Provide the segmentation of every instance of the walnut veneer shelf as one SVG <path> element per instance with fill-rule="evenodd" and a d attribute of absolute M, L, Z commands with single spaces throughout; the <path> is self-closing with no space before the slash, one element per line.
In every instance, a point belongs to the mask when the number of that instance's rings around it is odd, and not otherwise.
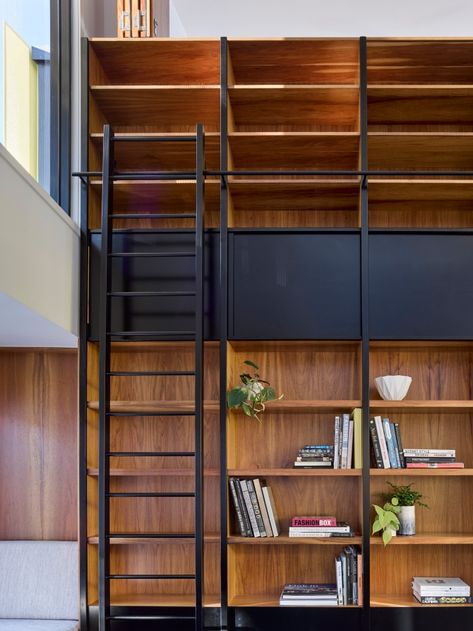
<path fill-rule="evenodd" d="M 178 469 L 152 468 L 147 469 L 141 468 L 110 468 L 110 476 L 113 477 L 194 477 L 195 473 L 194 469 L 186 469 L 182 468 Z M 204 476 L 217 477 L 221 474 L 218 469 L 204 469 Z M 92 477 L 98 477 L 99 472 L 98 468 L 88 468 L 88 475 Z"/>
<path fill-rule="evenodd" d="M 394 537 L 388 545 L 430 545 L 473 545 L 473 534 L 437 533 L 435 534 L 418 534 L 411 536 L 406 536 L 398 535 Z M 370 540 L 371 545 L 383 545 L 381 537 L 371 537 Z"/>
<path fill-rule="evenodd" d="M 110 602 L 111 606 L 140 606 L 175 607 L 195 607 L 195 597 L 191 594 L 155 594 L 143 593 L 141 594 L 123 594 L 111 595 Z M 210 594 L 203 597 L 205 607 L 220 607 L 220 596 Z M 98 606 L 98 601 L 94 601 L 89 604 L 93 606 Z"/>
<path fill-rule="evenodd" d="M 228 544 L 251 545 L 325 545 L 338 546 L 342 547 L 348 545 L 361 545 L 362 541 L 362 536 L 344 537 L 311 538 L 309 537 L 290 537 L 287 535 L 281 535 L 277 537 L 266 537 L 260 538 L 232 535 L 227 538 Z"/>
<path fill-rule="evenodd" d="M 471 604 L 447 605 L 442 605 L 434 604 L 432 605 L 419 603 L 412 594 L 396 595 L 382 594 L 372 594 L 370 600 L 371 607 L 436 607 L 434 608 L 443 607 L 453 608 L 462 607 L 471 607 Z"/>
<path fill-rule="evenodd" d="M 243 477 L 255 477 L 259 476 L 270 477 L 361 477 L 362 473 L 362 469 L 344 469 L 322 468 L 256 468 L 248 469 L 228 469 L 228 476 Z"/>
<path fill-rule="evenodd" d="M 402 410 L 409 411 L 449 411 L 453 412 L 473 410 L 473 401 L 463 400 L 406 400 L 398 401 L 370 400 L 370 410 L 388 410 L 390 409 L 402 411 Z"/>
<path fill-rule="evenodd" d="M 191 536 L 184 538 L 158 538 L 148 537 L 150 538 L 143 537 L 137 538 L 124 536 L 119 538 L 110 538 L 110 545 L 174 545 L 193 544 L 196 540 Z M 216 543 L 220 542 L 220 536 L 217 534 L 209 534 L 204 537 L 205 543 Z M 99 540 L 99 536 L 89 536 L 87 542 L 92 545 L 98 545 Z"/>
<path fill-rule="evenodd" d="M 185 412 L 192 412 L 194 409 L 194 401 L 111 401 L 110 406 L 110 412 L 135 412 L 138 416 L 140 412 L 146 413 L 155 412 L 172 412 L 176 411 L 176 416 L 178 416 L 180 411 Z M 204 411 L 215 412 L 219 410 L 219 405 L 217 401 L 204 401 Z M 99 401 L 89 401 L 88 404 L 89 409 L 95 410 L 99 409 Z"/>

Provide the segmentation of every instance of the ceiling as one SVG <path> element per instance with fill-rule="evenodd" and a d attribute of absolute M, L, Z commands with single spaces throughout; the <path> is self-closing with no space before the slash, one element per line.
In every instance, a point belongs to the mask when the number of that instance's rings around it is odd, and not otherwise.
<path fill-rule="evenodd" d="M 384 0 L 277 0 L 171 0 L 171 35 L 197 37 L 207 36 L 212 37 L 306 37 L 329 36 L 458 36 L 473 37 L 473 0 L 399 0 L 395 2 Z"/>

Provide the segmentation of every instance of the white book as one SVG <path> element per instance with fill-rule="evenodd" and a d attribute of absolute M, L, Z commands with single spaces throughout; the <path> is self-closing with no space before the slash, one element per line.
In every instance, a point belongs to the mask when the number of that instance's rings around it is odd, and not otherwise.
<path fill-rule="evenodd" d="M 349 524 L 344 525 L 334 526 L 309 527 L 299 526 L 290 526 L 289 531 L 296 532 L 317 532 L 340 533 L 350 533 L 351 529 Z"/>
<path fill-rule="evenodd" d="M 349 424 L 350 420 L 349 418 L 349 414 L 343 414 L 342 431 L 342 446 L 341 465 L 340 469 L 347 469 L 348 444 L 349 434 Z"/>
<path fill-rule="evenodd" d="M 253 532 L 253 537 L 260 537 L 260 533 L 257 522 L 256 517 L 254 510 L 249 493 L 246 480 L 238 480 L 240 485 L 250 521 Z"/>
<path fill-rule="evenodd" d="M 340 455 L 339 451 L 340 437 L 340 416 L 336 416 L 334 426 L 334 458 L 333 469 L 340 469 Z"/>
<path fill-rule="evenodd" d="M 260 508 L 261 516 L 263 521 L 267 536 L 272 537 L 273 535 L 271 526 L 263 495 L 262 492 L 262 486 L 259 478 L 255 478 L 253 481 L 258 502 Z"/>
<path fill-rule="evenodd" d="M 264 499 L 273 535 L 275 537 L 279 536 L 279 522 L 276 510 L 274 503 L 274 499 L 272 493 L 271 488 L 263 485 L 262 490 Z"/>
<path fill-rule="evenodd" d="M 456 458 L 456 449 L 424 449 L 410 448 L 403 450 L 404 455 L 408 457 L 435 457 Z"/>
<path fill-rule="evenodd" d="M 342 604 L 347 606 L 347 559 L 345 553 L 342 552 L 340 558 L 341 558 L 342 572 L 342 588 L 343 600 Z"/>
<path fill-rule="evenodd" d="M 381 454 L 384 468 L 387 469 L 391 468 L 391 466 L 387 446 L 383 426 L 381 416 L 375 416 L 374 419 L 376 427 Z"/>
<path fill-rule="evenodd" d="M 290 527 L 289 532 L 289 537 L 302 538 L 306 537 L 307 538 L 329 538 L 333 536 L 333 533 L 325 532 L 319 532 L 321 533 L 313 532 L 293 532 Z"/>
<path fill-rule="evenodd" d="M 412 588 L 422 596 L 443 596 L 447 595 L 470 596 L 470 586 L 461 579 L 457 577 L 413 577 Z"/>
<path fill-rule="evenodd" d="M 349 424 L 348 449 L 347 460 L 347 469 L 351 469 L 352 467 L 353 455 L 353 448 L 354 426 L 354 421 L 350 419 Z"/>
<path fill-rule="evenodd" d="M 336 576 L 337 588 L 338 604 L 343 606 L 343 588 L 342 569 L 342 565 L 340 557 L 337 557 L 335 561 L 336 565 Z"/>

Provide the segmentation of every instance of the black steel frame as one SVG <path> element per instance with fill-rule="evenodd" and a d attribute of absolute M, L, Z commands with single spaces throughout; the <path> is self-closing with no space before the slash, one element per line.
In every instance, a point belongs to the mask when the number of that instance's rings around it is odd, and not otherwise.
<path fill-rule="evenodd" d="M 291 175 L 320 176 L 350 176 L 357 179 L 360 187 L 360 206 L 361 224 L 359 229 L 346 229 L 360 234 L 361 312 L 361 338 L 363 437 L 363 471 L 362 478 L 363 500 L 363 604 L 360 623 L 364 631 L 373 627 L 373 617 L 382 617 L 378 610 L 374 615 L 370 603 L 370 501 L 369 374 L 369 274 L 368 241 L 370 232 L 385 232 L 385 229 L 370 229 L 368 223 L 368 183 L 370 177 L 407 177 L 412 176 L 473 178 L 473 170 L 369 170 L 368 165 L 367 81 L 367 44 L 365 36 L 359 39 L 360 125 L 360 143 L 359 166 L 358 170 L 288 169 L 282 170 L 256 169 L 232 170 L 228 162 L 227 90 L 228 84 L 228 42 L 224 36 L 221 40 L 220 166 L 218 170 L 205 170 L 202 127 L 198 126 L 195 172 L 178 173 L 179 179 L 196 179 L 197 186 L 196 211 L 203 216 L 204 204 L 204 185 L 207 177 L 216 176 L 220 178 L 220 285 L 220 472 L 221 476 L 220 497 L 221 604 L 220 613 L 220 629 L 231 629 L 235 627 L 236 609 L 228 606 L 227 563 L 227 524 L 226 394 L 229 294 L 228 276 L 229 270 L 229 233 L 238 229 L 228 229 L 228 176 L 246 176 L 250 177 Z M 196 353 L 196 396 L 200 403 L 196 408 L 196 446 L 202 447 L 203 356 L 203 328 L 200 320 L 196 332 L 196 346 L 200 345 L 202 353 Z M 203 626 L 203 509 L 196 511 L 196 604 L 200 599 L 200 615 L 196 611 L 196 619 Z M 138 178 L 157 181 L 176 178 L 176 173 L 163 172 L 125 173 L 109 170 L 109 181 Z M 257 620 L 263 617 L 274 622 L 274 628 L 281 628 L 287 612 L 256 607 L 238 611 L 254 611 Z M 86 190 L 89 178 L 100 177 L 103 172 L 87 170 L 87 160 L 82 159 L 81 171 L 72 174 L 82 179 L 83 185 L 83 203 L 87 204 Z M 82 551 L 81 586 L 82 620 L 87 621 L 86 588 L 86 554 Z M 203 283 L 203 239 L 196 238 L 196 275 Z M 400 229 L 393 232 L 472 233 L 473 229 Z M 177 137 L 155 138 L 145 137 L 122 138 L 114 137 L 115 142 L 135 140 L 188 142 L 189 138 Z M 108 395 L 106 384 L 111 375 L 127 376 L 131 373 L 111 373 L 105 357 L 101 357 L 101 372 L 106 378 L 102 388 L 102 395 Z M 203 462 L 196 458 L 196 495 L 203 494 Z M 101 472 L 101 512 L 110 494 L 108 487 L 108 473 Z M 81 464 L 81 506 L 83 511 L 86 505 L 86 470 Z M 110 312 L 110 291 L 103 284 L 101 313 Z M 110 414 L 101 395 L 101 427 L 106 428 Z M 102 597 L 98 614 L 103 624 L 110 616 Z M 85 380 L 81 378 L 81 415 L 86 413 Z M 83 304 L 81 312 L 81 334 L 87 333 L 87 311 Z M 85 460 L 86 429 L 83 415 L 81 428 L 82 455 Z M 137 455 L 136 452 L 110 452 L 103 436 L 102 444 L 107 447 L 106 458 L 116 455 Z M 81 349 L 82 374 L 86 372 L 86 349 Z M 111 337 L 101 338 L 101 349 L 109 347 Z M 83 249 L 82 271 L 84 279 L 88 270 Z M 82 301 L 87 300 L 86 282 L 81 285 Z M 395 613 L 400 620 L 406 622 L 406 610 Z M 172 619 L 168 614 L 152 616 L 147 619 Z M 147 456 L 167 455 L 159 452 L 141 452 Z M 197 304 L 202 305 L 203 293 L 197 291 Z M 332 612 L 342 622 L 344 611 Z M 87 55 L 87 40 L 83 45 L 83 62 Z M 87 76 L 83 80 L 83 95 L 87 93 Z M 116 338 L 130 335 L 127 331 L 115 333 Z M 87 226 L 87 210 L 84 211 L 82 227 Z M 130 336 L 151 335 L 157 332 L 133 333 Z M 111 577 L 104 563 L 100 573 Z M 239 618 L 239 624 L 247 622 L 248 617 L 242 614 Z M 109 248 L 107 256 L 102 256 L 102 264 L 112 256 Z M 83 132 L 83 148 L 87 146 L 87 133 Z M 107 278 L 108 270 L 103 266 L 101 278 Z M 111 165 L 106 159 L 104 146 L 104 170 Z M 81 538 L 82 548 L 86 547 L 86 533 Z M 435 614 L 444 619 L 447 612 L 439 611 Z M 132 619 L 132 617 L 116 615 L 115 619 Z M 318 612 L 321 619 L 328 619 L 326 613 Z M 185 452 L 178 455 L 194 456 L 194 452 Z M 311 232 L 324 232 L 324 229 L 310 229 Z M 101 550 L 105 553 L 107 544 L 103 542 Z M 203 221 L 198 226 L 203 236 Z M 106 468 L 109 462 L 105 459 L 101 464 Z M 102 228 L 106 225 L 106 217 L 102 218 Z M 448 612 L 458 616 L 458 612 L 452 609 Z M 297 611 L 293 609 L 293 615 L 299 617 Z M 106 534 L 102 528 L 101 538 Z M 103 248 L 108 242 L 103 239 Z"/>

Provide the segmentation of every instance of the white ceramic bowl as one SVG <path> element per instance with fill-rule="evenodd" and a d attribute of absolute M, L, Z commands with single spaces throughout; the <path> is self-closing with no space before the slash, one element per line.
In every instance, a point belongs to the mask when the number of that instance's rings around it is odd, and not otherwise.
<path fill-rule="evenodd" d="M 405 398 L 412 382 L 412 378 L 408 376 L 394 375 L 388 375 L 375 378 L 376 387 L 382 399 L 386 400 L 399 401 Z"/>

